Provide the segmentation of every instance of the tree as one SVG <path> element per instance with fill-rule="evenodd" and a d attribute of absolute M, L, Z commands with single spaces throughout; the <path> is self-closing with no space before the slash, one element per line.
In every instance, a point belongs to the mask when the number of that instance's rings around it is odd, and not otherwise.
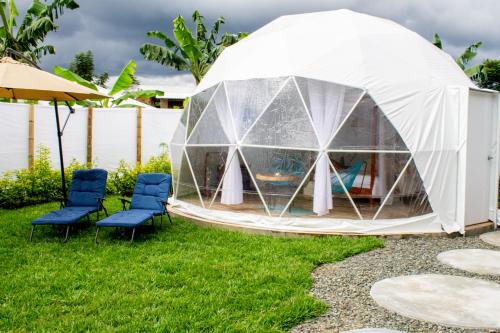
<path fill-rule="evenodd" d="M 37 64 L 42 56 L 48 54 L 55 54 L 55 48 L 51 45 L 42 45 L 48 33 L 57 29 L 55 22 L 63 13 L 64 9 L 74 10 L 80 7 L 75 0 L 54 0 L 49 3 L 43 3 L 39 0 L 33 0 L 19 26 L 18 27 L 16 19 L 20 15 L 15 4 L 15 0 L 0 0 L 0 15 L 3 25 L 0 29 L 0 54 L 5 57 L 8 47 L 23 54 Z"/>
<path fill-rule="evenodd" d="M 77 74 L 81 77 L 88 81 L 93 81 L 94 77 L 94 64 L 93 55 L 90 50 L 86 52 L 81 52 L 76 54 L 73 61 L 70 63 L 69 70 Z"/>
<path fill-rule="evenodd" d="M 482 65 L 483 67 L 481 72 L 482 74 L 479 80 L 479 87 L 500 91 L 500 60 L 486 59 Z"/>
<path fill-rule="evenodd" d="M 92 82 L 101 87 L 106 88 L 106 84 L 109 79 L 109 75 L 107 72 L 100 74 L 95 74 L 94 69 L 94 59 L 92 51 L 88 50 L 87 52 L 81 52 L 76 54 L 73 61 L 70 63 L 69 70 L 77 74 L 84 79 L 90 82 Z"/>
<path fill-rule="evenodd" d="M 128 99 L 145 98 L 149 98 L 157 96 L 163 96 L 164 92 L 156 90 L 143 90 L 139 89 L 134 91 L 131 90 L 138 81 L 135 77 L 135 70 L 136 64 L 134 60 L 130 60 L 128 64 L 123 68 L 120 74 L 117 78 L 108 94 L 112 99 L 106 99 L 101 103 L 86 101 L 79 103 L 86 106 L 107 107 L 111 106 L 116 107 L 118 106 L 123 107 L 127 107 L 122 103 Z M 53 71 L 57 75 L 91 89 L 98 90 L 97 86 L 92 82 L 87 80 L 70 70 L 59 66 L 56 66 Z M 123 94 L 119 97 L 114 97 L 119 93 Z"/>
<path fill-rule="evenodd" d="M 242 32 L 236 34 L 224 33 L 219 40 L 217 40 L 220 26 L 225 23 L 224 17 L 219 17 L 213 24 L 210 32 L 207 36 L 208 31 L 205 25 L 204 18 L 197 10 L 191 15 L 197 32 L 193 35 L 192 31 L 187 27 L 185 18 L 181 16 L 176 17 L 173 21 L 173 34 L 175 41 L 168 36 L 167 34 L 157 30 L 148 32 L 146 37 L 160 39 L 164 45 L 148 43 L 143 44 L 140 51 L 147 60 L 153 61 L 180 71 L 191 71 L 197 85 L 224 49 L 242 39 L 248 35 L 248 33 Z"/>

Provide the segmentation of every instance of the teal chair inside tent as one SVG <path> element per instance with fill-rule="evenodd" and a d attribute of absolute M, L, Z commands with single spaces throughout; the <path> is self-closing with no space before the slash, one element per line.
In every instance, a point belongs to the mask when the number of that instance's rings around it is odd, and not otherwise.
<path fill-rule="evenodd" d="M 338 171 L 338 173 L 347 191 L 349 191 L 353 186 L 355 180 L 361 169 L 365 163 L 365 161 L 358 161 L 353 165 L 345 169 Z M 345 193 L 339 180 L 335 174 L 331 175 L 332 188 L 332 192 L 337 193 Z"/>

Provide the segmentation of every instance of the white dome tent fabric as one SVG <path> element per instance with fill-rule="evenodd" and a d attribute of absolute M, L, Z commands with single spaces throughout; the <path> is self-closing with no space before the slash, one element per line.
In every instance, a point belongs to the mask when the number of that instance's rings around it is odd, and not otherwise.
<path fill-rule="evenodd" d="M 496 219 L 496 203 L 497 147 L 498 95 L 478 91 L 452 58 L 415 33 L 391 21 L 345 10 L 280 17 L 224 51 L 197 88 L 171 142 L 171 151 L 176 210 L 210 220 L 272 229 L 364 233 L 464 231 L 465 225 Z M 488 212 L 475 212 L 466 207 L 472 188 L 486 193 L 480 205 Z M 478 144 L 485 139 L 484 162 L 473 161 L 472 146 Z M 487 130 L 471 115 L 474 108 L 486 109 Z M 489 178 L 475 179 L 473 164 L 482 166 Z"/>

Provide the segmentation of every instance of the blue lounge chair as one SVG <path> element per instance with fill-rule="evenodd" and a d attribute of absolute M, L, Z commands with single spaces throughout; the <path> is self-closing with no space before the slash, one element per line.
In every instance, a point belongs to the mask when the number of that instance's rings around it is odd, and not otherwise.
<path fill-rule="evenodd" d="M 80 170 L 74 171 L 69 191 L 69 196 L 65 203 L 62 199 L 61 201 L 60 210 L 53 211 L 32 221 L 32 227 L 30 235 L 31 242 L 36 225 L 61 225 L 66 226 L 66 235 L 64 241 L 67 241 L 69 233 L 70 226 L 77 222 L 85 217 L 90 221 L 90 213 L 97 213 L 97 219 L 99 219 L 99 212 L 103 209 L 107 217 L 107 211 L 103 204 L 107 178 L 107 171 L 100 169 L 93 169 L 89 170 Z"/>
<path fill-rule="evenodd" d="M 149 174 L 139 174 L 137 180 L 131 202 L 121 197 L 123 211 L 117 213 L 96 223 L 97 228 L 94 242 L 97 243 L 98 234 L 101 227 L 115 227 L 132 228 L 132 233 L 131 242 L 133 242 L 136 229 L 150 219 L 154 226 L 154 217 L 159 215 L 162 224 L 163 215 L 167 215 L 170 223 L 172 223 L 167 207 L 167 200 L 169 195 L 172 177 L 168 174 L 158 173 L 151 173 Z M 129 205 L 129 210 L 126 209 L 127 202 Z"/>

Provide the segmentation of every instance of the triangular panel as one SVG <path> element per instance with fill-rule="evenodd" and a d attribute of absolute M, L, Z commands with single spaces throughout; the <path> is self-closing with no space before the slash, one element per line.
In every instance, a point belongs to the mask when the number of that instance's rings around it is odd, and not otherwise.
<path fill-rule="evenodd" d="M 229 148 L 228 146 L 187 146 L 186 150 L 202 198 L 205 204 L 205 208 L 209 206 L 222 180 L 226 163 L 227 163 Z"/>
<path fill-rule="evenodd" d="M 208 105 L 206 109 L 196 125 L 188 139 L 187 144 L 227 144 L 234 143 L 234 131 L 229 108 L 227 101 L 226 94 L 222 84 L 221 85 Z"/>
<path fill-rule="evenodd" d="M 328 154 L 332 164 L 337 171 L 345 188 L 356 205 L 357 209 L 364 219 L 372 219 L 375 215 L 401 173 L 410 158 L 410 153 L 350 153 L 337 152 Z M 332 191 L 334 197 L 344 197 L 345 193 L 337 177 L 332 177 Z"/>
<path fill-rule="evenodd" d="M 269 103 L 286 80 L 283 76 L 276 78 L 255 79 L 232 81 L 226 81 L 225 84 L 230 105 L 233 117 L 238 138 L 241 139 L 246 132 Z"/>
<path fill-rule="evenodd" d="M 308 172 L 316 160 L 317 152 L 298 150 L 290 150 L 270 148 L 246 147 L 242 147 L 241 150 L 244 158 L 248 165 L 249 171 L 256 183 L 257 189 L 261 194 L 272 216 L 279 216 L 292 198 L 297 189 L 305 178 Z"/>
<path fill-rule="evenodd" d="M 193 204 L 197 205 L 202 206 L 202 205 L 196 184 L 195 182 L 185 153 L 183 153 L 182 161 L 179 173 L 179 182 L 177 186 L 177 190 L 176 199 L 184 201 Z"/>
<path fill-rule="evenodd" d="M 184 111 L 182 116 L 170 141 L 170 144 L 184 145 L 186 141 L 186 132 L 187 128 L 186 127 L 187 115 L 187 111 Z"/>
<path fill-rule="evenodd" d="M 289 79 L 283 88 L 251 128 L 243 141 L 246 144 L 285 147 L 309 148 L 318 149 L 319 145 L 313 126 L 293 80 Z"/>
<path fill-rule="evenodd" d="M 182 161 L 184 149 L 184 145 L 172 144 L 169 147 L 171 163 L 171 168 L 173 180 L 173 187 L 174 195 L 176 195 L 177 189 L 178 187 L 180 171 L 182 167 Z"/>
<path fill-rule="evenodd" d="M 254 183 L 243 158 L 239 151 L 231 156 L 231 163 L 235 162 L 237 155 L 242 176 L 243 198 L 243 203 L 227 205 L 221 202 L 221 200 L 224 190 L 223 184 L 225 177 L 230 176 L 226 173 L 224 176 L 223 182 L 218 186 L 220 186 L 215 198 L 213 198 L 213 202 L 210 207 L 211 209 L 220 210 L 226 210 L 237 211 L 251 214 L 268 215 L 264 204 Z"/>
<path fill-rule="evenodd" d="M 392 193 L 385 202 L 379 213 L 375 218 L 380 219 L 406 218 L 416 216 L 432 213 L 432 208 L 429 202 L 423 183 L 413 160 L 412 160 L 396 185 Z"/>
<path fill-rule="evenodd" d="M 354 106 L 359 100 L 364 91 L 362 90 L 329 82 L 299 77 L 295 77 L 298 86 L 308 110 L 311 114 L 313 122 L 322 122 L 327 115 L 328 120 L 335 125 L 339 126 L 344 120 Z M 330 140 L 332 133 L 324 140 Z M 316 121 L 315 117 L 319 117 Z"/>
<path fill-rule="evenodd" d="M 187 131 L 188 137 L 190 133 L 191 133 L 197 122 L 200 118 L 202 114 L 209 102 L 218 85 L 215 85 L 195 95 L 190 98 L 189 109 L 189 117 L 188 122 Z"/>
<path fill-rule="evenodd" d="M 387 150 L 406 151 L 408 150 L 402 139 L 397 131 L 394 127 L 370 96 L 365 95 L 344 123 L 339 129 L 329 146 L 330 150 Z"/>

